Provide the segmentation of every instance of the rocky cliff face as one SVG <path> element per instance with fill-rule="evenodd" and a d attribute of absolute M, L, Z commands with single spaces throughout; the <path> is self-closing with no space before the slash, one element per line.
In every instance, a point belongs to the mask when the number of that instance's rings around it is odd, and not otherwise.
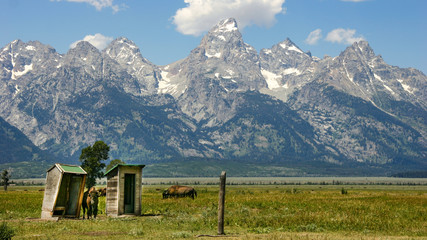
<path fill-rule="evenodd" d="M 236 107 L 239 103 L 235 101 L 236 97 L 236 93 L 240 92 L 257 90 L 266 86 L 265 81 L 260 71 L 260 64 L 258 55 L 255 49 L 244 42 L 234 19 L 226 19 L 214 26 L 202 40 L 199 46 L 192 51 L 188 57 L 178 62 L 165 66 L 162 73 L 163 80 L 160 84 L 160 92 L 172 94 L 177 100 L 182 111 L 192 117 L 198 122 L 202 122 L 206 126 L 215 126 L 225 122 L 231 118 L 235 113 Z"/>
<path fill-rule="evenodd" d="M 19 41 L 14 42 L 2 49 L 0 57 L 3 68 L 2 76 L 1 114 L 10 123 L 16 126 L 32 140 L 36 145 L 49 150 L 55 154 L 70 157 L 77 154 L 82 147 L 100 138 L 106 138 L 118 156 L 120 151 L 128 152 L 127 156 L 133 159 L 144 155 L 145 150 L 153 155 L 147 154 L 154 159 L 179 155 L 182 143 L 187 144 L 184 136 L 180 138 L 180 134 L 175 132 L 183 130 L 176 125 L 181 125 L 185 131 L 188 125 L 180 122 L 182 118 L 191 124 L 187 117 L 179 112 L 170 97 L 150 94 L 156 84 L 157 68 L 141 57 L 138 50 L 130 46 L 128 40 L 122 38 L 113 42 L 105 51 L 101 52 L 87 42 L 81 42 L 65 55 L 59 55 L 51 48 L 36 42 L 23 43 Z M 127 67 L 126 58 L 119 53 L 130 49 L 136 54 L 127 57 L 133 59 L 139 71 Z M 137 137 L 127 130 L 134 127 L 144 132 L 136 131 Z M 118 42 L 122 42 L 123 47 L 117 47 Z M 153 150 L 152 146 L 162 149 L 157 151 Z M 146 131 L 154 131 L 145 136 Z M 43 65 L 43 59 L 49 59 Z M 37 64 L 44 67 L 36 68 Z"/>
<path fill-rule="evenodd" d="M 305 53 L 289 39 L 286 40 L 274 46 L 270 49 L 262 49 L 260 52 L 260 56 L 263 75 L 268 84 L 268 88 L 272 90 L 283 88 L 284 89 L 293 89 L 299 87 L 308 82 L 311 77 L 309 76 L 313 73 L 316 60 L 312 58 L 309 53 Z"/>
<path fill-rule="evenodd" d="M 142 56 L 139 49 L 132 41 L 122 37 L 115 40 L 103 51 L 103 54 L 109 56 L 103 58 L 108 59 L 109 57 L 120 65 L 115 67 L 114 63 L 111 64 L 112 72 L 119 72 L 125 70 L 130 76 L 127 82 L 122 82 L 123 86 L 122 87 L 126 92 L 136 96 L 151 95 L 157 93 L 158 84 L 160 73 L 159 68 L 146 59 Z"/>
<path fill-rule="evenodd" d="M 324 144 L 326 148 L 338 154 L 342 154 L 350 161 L 379 163 L 383 164 L 403 159 L 411 159 L 415 161 L 425 158 L 425 148 L 426 130 L 425 120 L 427 115 L 424 95 L 426 84 L 426 76 L 415 69 L 403 69 L 387 65 L 380 56 L 376 56 L 367 42 L 363 41 L 354 43 L 336 58 L 314 59 L 308 54 L 304 53 L 287 39 L 285 42 L 261 51 L 261 56 L 264 76 L 269 83 L 269 89 L 262 92 L 277 97 L 285 101 L 307 121 L 314 127 L 316 139 Z M 295 56 L 290 56 L 287 49 L 292 49 Z M 411 154 L 416 152 L 421 154 Z"/>
<path fill-rule="evenodd" d="M 0 117 L 19 129 L 36 145 L 56 155 L 76 160 L 82 148 L 101 138 L 112 147 L 112 157 L 132 162 L 148 163 L 190 157 L 205 157 L 221 159 L 237 159 L 259 163 L 274 162 L 280 163 L 312 161 L 333 163 L 337 165 L 360 163 L 388 166 L 405 165 L 427 167 L 427 140 L 426 106 L 427 78 L 421 71 L 390 66 L 363 41 L 355 43 L 336 57 L 315 58 L 288 39 L 258 53 L 252 47 L 244 42 L 234 19 L 227 19 L 220 22 L 209 31 L 198 46 L 186 58 L 162 67 L 153 64 L 142 56 L 139 49 L 132 41 L 125 38 L 117 38 L 101 52 L 87 42 L 82 42 L 65 54 L 59 54 L 52 48 L 37 42 L 15 41 L 0 49 Z"/>

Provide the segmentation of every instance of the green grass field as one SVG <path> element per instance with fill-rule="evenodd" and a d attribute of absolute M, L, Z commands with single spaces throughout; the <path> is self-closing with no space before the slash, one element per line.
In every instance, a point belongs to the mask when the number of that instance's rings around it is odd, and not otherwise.
<path fill-rule="evenodd" d="M 225 231 L 228 239 L 427 239 L 427 185 L 406 186 L 390 185 L 228 185 L 226 189 Z M 42 186 L 13 186 L 6 192 L 0 190 L 0 217 L 15 233 L 14 239 L 172 239 L 195 238 L 199 235 L 216 235 L 217 228 L 218 185 L 194 185 L 199 195 L 195 200 L 188 198 L 162 199 L 161 192 L 168 185 L 143 185 L 142 208 L 142 217 L 132 217 L 110 218 L 105 216 L 105 197 L 100 198 L 98 220 L 83 220 L 65 219 L 57 222 L 39 220 L 43 198 Z M 343 187 L 347 194 L 342 194 Z"/>

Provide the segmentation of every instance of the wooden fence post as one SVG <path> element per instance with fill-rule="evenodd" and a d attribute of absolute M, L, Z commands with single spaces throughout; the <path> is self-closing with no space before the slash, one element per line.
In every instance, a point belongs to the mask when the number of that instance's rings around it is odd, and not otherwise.
<path fill-rule="evenodd" d="M 226 172 L 224 171 L 222 171 L 220 178 L 220 189 L 219 194 L 218 213 L 218 235 L 225 235 L 224 230 L 224 214 L 225 194 L 226 176 Z"/>

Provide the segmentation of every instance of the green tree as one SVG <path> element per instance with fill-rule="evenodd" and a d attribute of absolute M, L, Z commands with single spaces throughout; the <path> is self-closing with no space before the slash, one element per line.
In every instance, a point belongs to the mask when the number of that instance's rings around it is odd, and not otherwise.
<path fill-rule="evenodd" d="M 7 187 L 9 184 L 10 175 L 8 171 L 5 168 L 2 173 L 1 180 L 2 178 L 2 183 L 4 187 L 4 191 L 7 191 Z"/>
<path fill-rule="evenodd" d="M 81 163 L 81 167 L 87 172 L 86 187 L 89 188 L 96 185 L 96 178 L 103 178 L 103 171 L 101 171 L 105 168 L 105 164 L 101 162 L 108 159 L 109 155 L 108 155 L 110 147 L 102 141 L 96 141 L 93 146 L 89 146 L 83 149 L 82 150 L 79 160 Z"/>
<path fill-rule="evenodd" d="M 106 171 L 107 171 L 114 167 L 115 165 L 120 164 L 125 164 L 125 162 L 119 159 L 115 159 L 111 161 L 107 166 Z"/>

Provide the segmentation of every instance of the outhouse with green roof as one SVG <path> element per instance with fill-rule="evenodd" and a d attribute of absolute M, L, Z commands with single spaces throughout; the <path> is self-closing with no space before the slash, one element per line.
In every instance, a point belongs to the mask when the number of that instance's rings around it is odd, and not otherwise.
<path fill-rule="evenodd" d="M 79 166 L 57 163 L 47 170 L 46 183 L 42 208 L 41 219 L 56 219 L 59 217 L 64 217 L 79 218 L 80 212 L 87 173 Z"/>
<path fill-rule="evenodd" d="M 117 164 L 105 173 L 107 180 L 106 203 L 106 215 L 114 217 L 127 214 L 132 215 L 141 215 L 141 206 L 142 184 L 142 170 L 146 165 L 121 164 Z"/>

